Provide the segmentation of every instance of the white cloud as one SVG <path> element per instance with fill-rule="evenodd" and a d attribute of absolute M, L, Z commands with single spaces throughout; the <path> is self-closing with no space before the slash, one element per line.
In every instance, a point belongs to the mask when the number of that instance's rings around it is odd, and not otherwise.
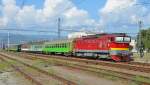
<path fill-rule="evenodd" d="M 21 26 L 23 28 L 29 27 L 33 25 L 38 26 L 40 25 L 41 27 L 38 28 L 44 27 L 43 28 L 47 26 L 47 27 L 57 27 L 57 20 L 59 17 L 62 18 L 62 25 L 78 26 L 85 25 L 92 25 L 96 22 L 92 19 L 90 19 L 88 12 L 84 10 L 78 8 L 69 0 L 45 0 L 43 7 L 43 8 L 38 9 L 33 5 L 25 5 L 22 9 L 16 5 L 16 1 L 14 0 L 3 0 L 2 3 L 3 3 L 2 7 L 2 11 L 3 17 L 1 20 L 0 19 L 1 23 L 2 21 L 7 25 L 14 23 L 15 23 L 15 25 Z M 5 19 L 4 22 L 3 19 L 3 18 Z M 53 29 L 55 28 L 51 28 Z"/>
<path fill-rule="evenodd" d="M 150 25 L 150 23 L 147 23 L 148 17 L 147 13 L 148 14 L 150 14 L 149 8 L 143 5 L 137 5 L 139 2 L 139 0 L 107 0 L 106 4 L 105 5 L 102 9 L 99 10 L 100 18 L 101 16 L 100 23 L 105 29 L 106 27 L 106 31 L 119 32 L 136 32 L 138 31 L 138 27 L 137 24 L 138 20 L 142 20 L 144 23 L 145 24 Z"/>
<path fill-rule="evenodd" d="M 6 18 L 2 18 L 4 17 L 0 18 L 0 27 L 2 27 L 6 26 L 7 22 Z"/>
<path fill-rule="evenodd" d="M 12 24 L 14 23 L 15 18 L 16 14 L 19 9 L 20 8 L 16 6 L 16 4 L 15 0 L 3 0 L 2 3 L 1 12 L 3 21 L 5 25 Z"/>
<path fill-rule="evenodd" d="M 134 3 L 135 5 L 136 0 L 107 0 L 107 4 L 106 2 L 105 7 L 100 11 L 104 13 L 107 12 L 112 12 L 116 10 L 124 8 L 128 8 L 128 7 L 133 5 Z"/>
<path fill-rule="evenodd" d="M 46 17 L 52 17 L 59 16 L 59 15 L 67 10 L 69 9 L 67 8 L 72 8 L 74 6 L 73 3 L 68 0 L 54 0 L 56 1 L 52 0 L 46 0 L 44 4 L 43 13 L 45 18 Z"/>
<path fill-rule="evenodd" d="M 37 11 L 34 6 L 26 6 L 21 10 L 19 10 L 17 15 L 16 18 L 18 24 L 22 26 L 33 25 L 31 24 L 36 24 L 36 21 Z"/>
<path fill-rule="evenodd" d="M 85 25 L 89 24 L 90 25 L 94 23 L 94 20 L 90 19 L 89 18 L 88 12 L 84 10 L 80 10 L 75 7 L 72 8 L 66 12 L 64 14 L 66 22 L 65 24 L 68 25 L 78 25 L 76 26 L 81 25 L 87 24 Z"/>

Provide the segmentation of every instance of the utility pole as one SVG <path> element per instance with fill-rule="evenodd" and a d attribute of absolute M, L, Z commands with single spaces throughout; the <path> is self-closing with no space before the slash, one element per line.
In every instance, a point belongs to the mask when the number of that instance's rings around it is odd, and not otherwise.
<path fill-rule="evenodd" d="M 5 45 L 3 41 L 2 42 L 2 50 L 5 50 Z"/>
<path fill-rule="evenodd" d="M 9 40 L 10 36 L 9 31 L 8 33 L 7 39 L 8 43 L 7 41 L 7 46 L 8 52 L 9 50 L 10 38 Z"/>
<path fill-rule="evenodd" d="M 138 20 L 139 28 L 139 45 L 140 57 L 142 58 L 144 55 L 144 47 L 142 41 L 142 33 L 141 35 L 142 26 L 143 22 L 140 20 L 139 22 Z"/>
<path fill-rule="evenodd" d="M 58 39 L 60 39 L 61 35 L 61 20 L 62 19 L 58 18 Z"/>
<path fill-rule="evenodd" d="M 138 21 L 139 29 L 139 46 L 141 46 L 141 40 L 142 38 L 141 33 L 142 25 L 142 21 L 140 20 Z"/>

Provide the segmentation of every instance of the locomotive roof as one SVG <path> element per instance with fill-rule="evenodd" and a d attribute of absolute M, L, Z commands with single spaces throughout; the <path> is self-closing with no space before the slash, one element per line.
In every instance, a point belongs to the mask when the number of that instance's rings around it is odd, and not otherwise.
<path fill-rule="evenodd" d="M 98 34 L 85 36 L 81 37 L 86 39 L 87 38 L 98 38 L 102 36 L 126 36 L 126 34 L 124 33 L 100 33 L 102 34 Z"/>

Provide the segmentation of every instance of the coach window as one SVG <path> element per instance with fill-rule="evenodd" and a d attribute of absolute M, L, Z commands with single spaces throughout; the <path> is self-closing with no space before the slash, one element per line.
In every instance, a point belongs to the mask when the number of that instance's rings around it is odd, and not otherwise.
<path fill-rule="evenodd" d="M 68 43 L 68 47 L 70 47 L 70 43 Z"/>
<path fill-rule="evenodd" d="M 61 43 L 60 45 L 60 49 L 62 47 Z"/>
<path fill-rule="evenodd" d="M 67 48 L 67 44 L 65 42 L 65 48 Z"/>
<path fill-rule="evenodd" d="M 54 48 L 56 48 L 56 44 L 54 44 Z"/>
<path fill-rule="evenodd" d="M 62 44 L 60 44 L 60 48 L 62 48 Z"/>
<path fill-rule="evenodd" d="M 61 45 L 63 49 L 64 45 L 64 44 L 62 43 Z"/>
<path fill-rule="evenodd" d="M 62 48 L 64 48 L 64 42 L 62 45 Z"/>
<path fill-rule="evenodd" d="M 63 45 L 64 49 L 65 47 L 65 42 Z"/>
<path fill-rule="evenodd" d="M 59 44 L 59 48 L 61 48 L 61 44 Z"/>
<path fill-rule="evenodd" d="M 57 45 L 58 47 L 56 48 L 60 48 L 58 43 Z"/>
<path fill-rule="evenodd" d="M 64 42 L 63 47 L 66 48 L 65 45 L 65 44 Z"/>
<path fill-rule="evenodd" d="M 66 43 L 64 43 L 64 48 L 66 48 Z"/>
<path fill-rule="evenodd" d="M 67 43 L 65 43 L 65 48 L 67 48 Z"/>
<path fill-rule="evenodd" d="M 57 44 L 57 48 L 59 48 L 59 44 Z"/>
<path fill-rule="evenodd" d="M 55 47 L 54 43 L 53 45 L 53 49 Z"/>
<path fill-rule="evenodd" d="M 59 48 L 61 48 L 61 44 L 59 44 Z"/>
<path fill-rule="evenodd" d="M 61 48 L 61 46 L 62 45 L 58 44 L 58 47 Z"/>
<path fill-rule="evenodd" d="M 58 48 L 58 44 L 56 44 L 56 48 Z"/>
<path fill-rule="evenodd" d="M 64 43 L 64 48 L 66 48 L 66 43 Z"/>
<path fill-rule="evenodd" d="M 62 49 L 63 45 L 61 42 L 61 45 L 60 43 Z"/>
<path fill-rule="evenodd" d="M 61 44 L 59 44 L 59 48 L 61 48 Z"/>

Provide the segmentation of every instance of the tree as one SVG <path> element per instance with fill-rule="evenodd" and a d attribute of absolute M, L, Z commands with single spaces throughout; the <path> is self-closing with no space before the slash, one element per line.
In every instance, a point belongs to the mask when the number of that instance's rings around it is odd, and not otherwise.
<path fill-rule="evenodd" d="M 141 30 L 137 37 L 137 43 L 138 41 L 137 46 L 139 48 L 143 48 L 144 50 L 148 50 L 149 52 L 150 48 L 150 28 L 148 29 Z M 141 36 L 142 37 L 139 36 L 140 34 Z M 141 42 L 140 40 L 141 37 Z"/>

